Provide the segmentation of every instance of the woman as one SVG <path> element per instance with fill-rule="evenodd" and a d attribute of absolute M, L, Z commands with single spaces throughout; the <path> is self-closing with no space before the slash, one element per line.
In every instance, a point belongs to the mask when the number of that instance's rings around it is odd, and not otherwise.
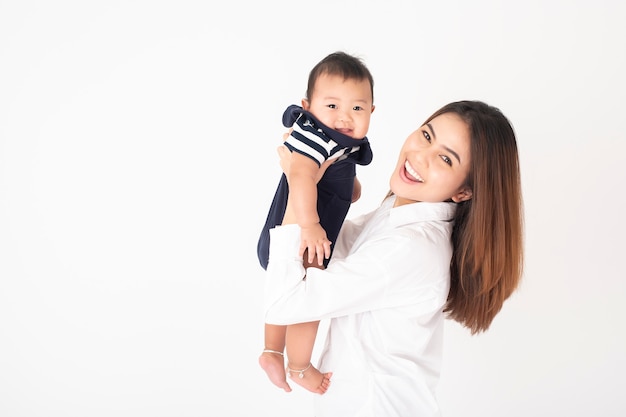
<path fill-rule="evenodd" d="M 330 318 L 328 334 L 318 367 L 287 362 L 289 373 L 297 369 L 296 378 L 317 378 L 324 394 L 316 397 L 316 416 L 440 416 L 435 394 L 441 366 L 443 323 L 446 316 L 456 320 L 469 329 L 472 334 L 487 330 L 505 301 L 516 288 L 521 278 L 523 262 L 523 229 L 521 188 L 516 138 L 511 124 L 498 109 L 478 101 L 462 101 L 448 104 L 434 113 L 424 124 L 407 138 L 400 151 L 398 162 L 390 178 L 390 192 L 378 209 L 344 224 L 336 243 L 333 259 L 325 270 L 314 268 L 304 269 L 299 255 L 299 230 L 289 206 L 282 225 L 271 231 L 269 264 L 267 270 L 266 323 L 289 324 Z M 288 391 L 281 346 L 266 347 L 274 362 L 261 364 L 274 384 Z"/>

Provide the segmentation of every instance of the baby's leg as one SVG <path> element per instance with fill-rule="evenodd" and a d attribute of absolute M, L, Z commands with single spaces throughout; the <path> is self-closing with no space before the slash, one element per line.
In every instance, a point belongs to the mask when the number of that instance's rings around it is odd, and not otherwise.
<path fill-rule="evenodd" d="M 330 381 L 330 373 L 324 374 L 311 365 L 311 357 L 317 331 L 319 325 L 319 321 L 302 323 L 287 326 L 286 339 L 287 355 L 289 359 L 287 368 L 287 372 L 293 381 L 299 385 L 312 392 L 321 394 L 325 393 L 328 388 Z"/>
<path fill-rule="evenodd" d="M 272 383 L 278 387 L 283 389 L 287 392 L 291 392 L 291 388 L 286 380 L 286 376 L 283 351 L 285 343 L 286 326 L 282 326 L 265 324 L 265 348 L 259 358 L 259 363 L 261 367 L 266 373 Z"/>
<path fill-rule="evenodd" d="M 310 363 L 305 368 L 291 368 L 292 364 L 288 362 L 287 372 L 293 381 L 304 388 L 314 393 L 323 394 L 327 391 L 330 385 L 331 372 L 326 373 L 322 373 Z"/>

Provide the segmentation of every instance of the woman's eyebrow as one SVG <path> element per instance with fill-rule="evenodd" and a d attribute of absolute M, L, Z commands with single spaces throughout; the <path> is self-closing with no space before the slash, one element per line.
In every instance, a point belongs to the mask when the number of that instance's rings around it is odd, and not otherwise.
<path fill-rule="evenodd" d="M 444 145 L 442 146 L 457 159 L 460 165 L 461 161 L 459 155 L 453 150 L 450 148 Z M 426 124 L 430 131 L 432 135 L 433 139 L 437 140 L 437 137 L 431 123 L 428 123 Z"/>

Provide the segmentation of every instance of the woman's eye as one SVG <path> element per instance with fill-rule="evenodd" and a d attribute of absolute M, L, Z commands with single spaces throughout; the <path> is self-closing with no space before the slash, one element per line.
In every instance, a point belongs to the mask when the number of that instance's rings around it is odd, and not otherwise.
<path fill-rule="evenodd" d="M 442 160 L 449 165 L 452 166 L 452 160 L 448 157 L 444 155 L 441 155 Z"/>
<path fill-rule="evenodd" d="M 431 142 L 431 138 L 429 134 L 427 133 L 429 132 L 423 131 L 422 130 L 425 139 L 430 143 Z"/>

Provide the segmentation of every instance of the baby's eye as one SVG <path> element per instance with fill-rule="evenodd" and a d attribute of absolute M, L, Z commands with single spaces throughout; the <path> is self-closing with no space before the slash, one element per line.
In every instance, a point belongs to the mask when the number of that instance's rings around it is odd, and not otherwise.
<path fill-rule="evenodd" d="M 360 111 L 364 109 L 360 106 L 355 106 L 354 105 L 353 110 L 358 111 Z"/>
<path fill-rule="evenodd" d="M 441 157 L 444 162 L 451 166 L 452 166 L 452 160 L 448 157 L 444 155 L 439 156 Z"/>
<path fill-rule="evenodd" d="M 330 108 L 332 109 L 335 109 L 336 107 L 337 106 L 333 104 L 329 104 L 329 105 L 326 106 Z"/>
<path fill-rule="evenodd" d="M 426 140 L 430 143 L 431 142 L 431 138 L 428 132 L 424 130 L 423 131 L 422 130 L 423 134 L 423 135 Z"/>

